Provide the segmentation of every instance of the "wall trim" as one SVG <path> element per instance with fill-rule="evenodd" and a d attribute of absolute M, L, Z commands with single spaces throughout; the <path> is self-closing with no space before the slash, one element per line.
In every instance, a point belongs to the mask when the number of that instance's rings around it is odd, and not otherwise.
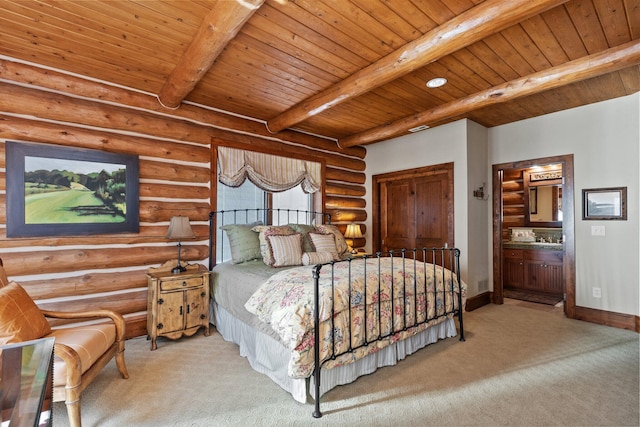
<path fill-rule="evenodd" d="M 640 333 L 640 316 L 629 314 L 619 313 L 595 309 L 584 307 L 576 306 L 575 311 L 575 319 L 617 328 L 629 330 Z"/>
<path fill-rule="evenodd" d="M 491 293 L 489 291 L 478 294 L 472 297 L 467 298 L 465 307 L 465 311 L 469 312 L 479 308 L 483 306 L 491 304 L 492 299 L 491 298 Z"/>

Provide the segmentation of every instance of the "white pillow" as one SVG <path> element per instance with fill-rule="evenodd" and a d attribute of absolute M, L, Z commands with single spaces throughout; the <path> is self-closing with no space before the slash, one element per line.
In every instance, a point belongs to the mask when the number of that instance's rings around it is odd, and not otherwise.
<path fill-rule="evenodd" d="M 272 250 L 273 262 L 272 267 L 278 267 L 302 265 L 302 237 L 300 233 L 289 235 L 279 235 L 267 236 Z"/>

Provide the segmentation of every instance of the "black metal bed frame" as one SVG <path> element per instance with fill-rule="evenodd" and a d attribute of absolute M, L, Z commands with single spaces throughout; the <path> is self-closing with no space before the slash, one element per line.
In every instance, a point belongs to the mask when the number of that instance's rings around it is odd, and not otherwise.
<path fill-rule="evenodd" d="M 336 352 L 336 343 L 334 335 L 329 357 L 320 361 L 320 334 L 314 332 L 314 367 L 313 376 L 315 384 L 315 404 L 313 417 L 318 418 L 323 417 L 320 408 L 320 383 L 322 366 L 327 362 L 335 359 L 344 354 L 350 353 L 404 331 L 408 331 L 443 317 L 457 317 L 460 331 L 460 341 L 465 341 L 463 324 L 462 285 L 460 278 L 460 250 L 456 248 L 423 248 L 419 249 L 405 249 L 360 256 L 313 266 L 314 292 L 314 331 L 320 331 L 319 311 L 315 309 L 320 298 L 319 283 L 322 268 L 330 268 L 332 293 L 335 292 L 333 276 L 335 266 L 339 263 L 349 263 L 349 290 L 348 295 L 349 317 L 348 321 L 351 326 L 351 263 L 362 262 L 366 265 L 367 259 L 377 259 L 378 274 L 381 270 L 380 260 L 385 257 L 389 257 L 393 271 L 396 260 L 403 273 L 412 268 L 414 278 L 413 283 L 391 283 L 391 303 L 393 307 L 394 293 L 411 287 L 413 296 L 413 322 L 407 323 L 407 303 L 404 304 L 402 328 L 395 328 L 394 310 L 390 310 L 392 314 L 391 324 L 393 330 L 382 335 L 380 312 L 381 299 L 379 297 L 375 302 L 367 301 L 367 281 L 364 282 L 364 298 L 356 307 L 364 306 L 365 323 L 368 303 L 378 304 L 378 315 L 374 322 L 378 322 L 378 335 L 373 337 L 366 336 L 365 327 L 365 341 L 352 347 L 351 335 L 348 338 L 349 348 L 341 352 Z M 214 269 L 216 254 L 212 249 L 215 245 L 214 234 L 219 226 L 225 225 L 225 214 L 231 214 L 230 224 L 242 224 L 260 220 L 265 224 L 271 224 L 275 213 L 278 219 L 285 213 L 287 223 L 299 222 L 301 217 L 307 219 L 306 223 L 310 224 L 320 219 L 321 223 L 330 223 L 331 215 L 321 212 L 285 209 L 253 208 L 209 212 L 209 270 Z M 422 309 L 428 314 L 427 305 L 428 299 L 425 294 L 424 305 L 418 307 L 417 293 L 421 285 L 421 292 L 427 293 L 425 282 L 418 283 L 417 266 L 421 264 L 426 276 L 427 268 L 432 268 L 435 277 L 437 266 L 444 267 L 441 271 L 443 284 L 442 292 L 434 286 L 433 294 L 442 293 L 445 311 L 438 314 L 438 310 L 434 310 L 435 316 L 430 318 L 426 313 L 425 318 L 419 321 L 417 313 Z M 451 310 L 446 310 L 448 298 L 457 298 L 457 305 L 451 301 Z M 369 285 L 380 289 L 380 281 Z M 334 310 L 332 306 L 330 319 L 334 318 Z M 285 221 L 278 221 L 275 225 L 281 224 Z M 445 272 L 452 271 L 450 275 Z"/>
<path fill-rule="evenodd" d="M 460 330 L 460 341 L 464 341 L 462 294 L 461 284 L 458 279 L 460 270 L 459 262 L 460 252 L 458 248 L 424 248 L 418 249 L 378 252 L 374 255 L 355 258 L 313 266 L 314 288 L 314 331 L 320 331 L 319 311 L 315 309 L 318 305 L 320 272 L 323 267 L 331 268 L 331 292 L 334 292 L 333 270 L 336 264 L 343 262 L 349 263 L 348 322 L 351 326 L 351 313 L 353 309 L 351 302 L 351 263 L 363 262 L 366 271 L 366 259 L 377 259 L 378 278 L 381 270 L 380 259 L 388 256 L 391 260 L 391 271 L 394 271 L 394 258 L 397 258 L 403 273 L 413 266 L 413 282 L 407 283 L 406 279 L 401 283 L 392 282 L 390 302 L 394 308 L 394 295 L 402 290 L 405 300 L 401 328 L 395 328 L 395 310 L 391 309 L 391 320 L 392 330 L 384 334 L 382 332 L 380 311 L 383 298 L 378 298 L 374 301 L 368 301 L 367 282 L 365 274 L 363 300 L 355 307 L 364 307 L 364 324 L 367 325 L 367 308 L 369 304 L 377 304 L 377 314 L 373 321 L 377 323 L 378 335 L 371 337 L 367 336 L 367 328 L 363 328 L 366 334 L 362 343 L 352 346 L 350 327 L 346 340 L 349 344 L 349 349 L 336 353 L 336 344 L 334 335 L 329 357 L 320 361 L 320 338 L 318 333 L 314 333 L 314 359 L 315 405 L 313 417 L 318 418 L 322 416 L 320 409 L 320 392 L 321 368 L 327 362 L 347 353 L 352 353 L 359 349 L 402 332 L 410 330 L 443 317 L 457 316 Z M 441 269 L 443 285 L 442 294 L 444 311 L 440 313 L 435 309 L 433 318 L 428 316 L 428 298 L 424 297 L 424 305 L 418 305 L 418 290 L 427 294 L 426 279 L 427 268 L 433 269 L 434 279 L 438 266 L 445 267 Z M 413 322 L 409 323 L 406 300 L 407 284 L 413 293 Z M 417 273 L 417 265 L 423 265 L 424 282 L 418 283 L 420 277 Z M 381 284 L 379 280 L 370 285 L 374 287 L 373 295 L 379 295 Z M 446 310 L 448 298 L 457 298 L 457 306 L 452 302 L 450 311 Z M 336 298 L 331 298 L 332 307 L 329 321 L 333 322 L 334 314 L 333 303 Z M 418 314 L 422 309 L 425 314 L 425 319 L 418 321 Z M 434 299 L 440 291 L 434 286 Z M 422 254 L 422 260 L 418 260 L 418 254 Z M 459 283 L 457 293 L 455 281 Z M 449 269 L 453 274 L 446 274 Z M 438 255 L 441 262 L 437 263 Z"/>

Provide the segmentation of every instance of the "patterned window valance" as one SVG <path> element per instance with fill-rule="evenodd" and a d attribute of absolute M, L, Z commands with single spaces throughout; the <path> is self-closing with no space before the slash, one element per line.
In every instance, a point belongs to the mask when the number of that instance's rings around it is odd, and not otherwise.
<path fill-rule="evenodd" d="M 307 161 L 243 150 L 226 147 L 218 147 L 219 179 L 221 183 L 231 187 L 238 187 L 247 179 L 263 190 L 273 192 L 285 191 L 300 185 L 305 193 L 313 193 L 321 189 L 321 164 L 317 162 Z"/>

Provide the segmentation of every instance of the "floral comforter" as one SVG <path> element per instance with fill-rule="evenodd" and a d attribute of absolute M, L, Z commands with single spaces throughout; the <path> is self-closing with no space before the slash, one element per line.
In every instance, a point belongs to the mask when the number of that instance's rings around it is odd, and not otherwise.
<path fill-rule="evenodd" d="M 321 360 L 326 362 L 322 366 L 328 368 L 349 363 L 381 349 L 395 342 L 416 334 L 433 325 L 453 316 L 452 311 L 458 308 L 457 293 L 460 287 L 450 271 L 439 266 L 408 261 L 404 270 L 401 260 L 386 258 L 369 258 L 337 263 L 323 266 L 320 272 L 320 328 Z M 314 291 L 312 268 L 304 266 L 278 272 L 265 282 L 247 301 L 245 308 L 271 327 L 292 352 L 288 367 L 288 374 L 294 378 L 306 378 L 312 374 L 314 367 L 314 321 L 313 317 Z M 351 353 L 341 354 L 366 342 L 370 343 Z M 405 325 L 410 326 L 416 323 L 416 317 L 418 322 L 425 322 L 416 327 L 404 329 Z M 466 288 L 463 282 L 462 286 L 463 302 L 466 297 Z M 334 284 L 332 292 L 332 276 Z"/>

